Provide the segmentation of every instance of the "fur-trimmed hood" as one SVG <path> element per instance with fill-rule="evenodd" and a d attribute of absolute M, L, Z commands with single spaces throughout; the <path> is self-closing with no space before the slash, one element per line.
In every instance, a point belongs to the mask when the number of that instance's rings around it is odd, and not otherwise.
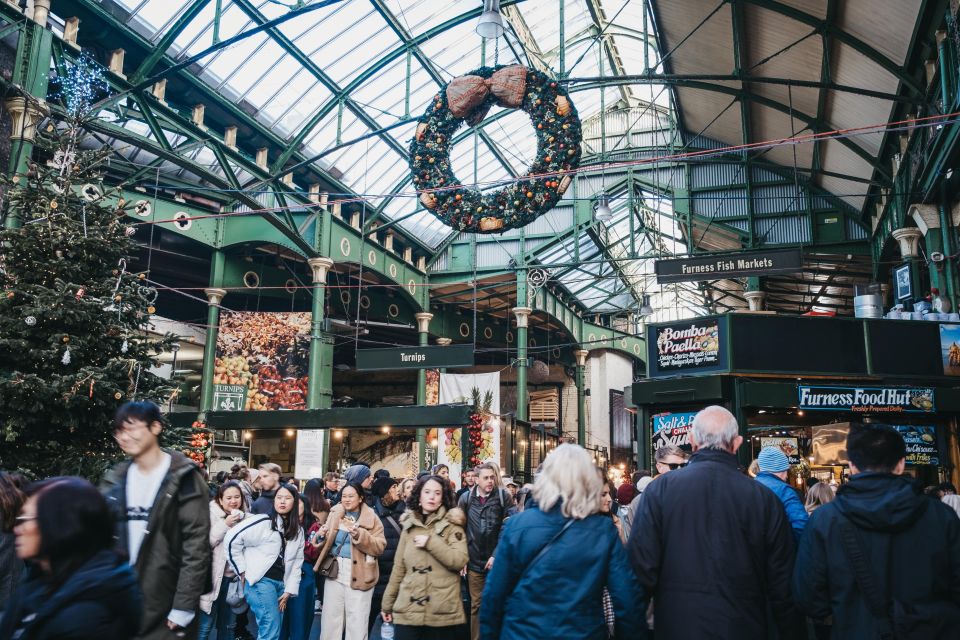
<path fill-rule="evenodd" d="M 462 509 L 455 507 L 449 510 L 442 507 L 435 514 L 431 514 L 427 517 L 425 523 L 415 511 L 408 509 L 403 513 L 400 519 L 401 526 L 405 529 L 415 526 L 427 528 L 435 528 L 442 529 L 448 524 L 452 524 L 464 527 L 466 523 L 466 514 Z"/>

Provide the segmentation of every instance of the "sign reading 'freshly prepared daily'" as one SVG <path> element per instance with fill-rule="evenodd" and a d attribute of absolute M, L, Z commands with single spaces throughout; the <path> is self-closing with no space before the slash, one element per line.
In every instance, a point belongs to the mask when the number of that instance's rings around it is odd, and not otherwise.
<path fill-rule="evenodd" d="M 652 339 L 648 343 L 648 360 L 651 377 L 690 373 L 703 373 L 725 369 L 726 359 L 723 352 L 721 338 L 722 318 L 705 318 L 686 322 L 652 327 Z"/>
<path fill-rule="evenodd" d="M 798 405 L 801 410 L 833 410 L 872 413 L 890 412 L 897 413 L 930 413 L 935 411 L 934 392 L 933 388 L 865 387 L 839 386 L 798 386 Z"/>

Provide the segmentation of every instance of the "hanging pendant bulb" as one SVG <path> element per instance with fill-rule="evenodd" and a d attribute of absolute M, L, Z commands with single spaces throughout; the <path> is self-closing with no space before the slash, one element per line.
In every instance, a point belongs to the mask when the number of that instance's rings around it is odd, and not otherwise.
<path fill-rule="evenodd" d="M 71 356 L 69 348 L 69 346 L 65 351 L 61 360 L 61 361 L 63 365 L 69 365 L 71 361 Z"/>
<path fill-rule="evenodd" d="M 650 298 L 649 294 L 643 294 L 641 299 L 642 303 L 640 307 L 638 312 L 640 316 L 645 317 L 653 314 L 653 309 L 650 304 Z"/>
<path fill-rule="evenodd" d="M 608 222 L 613 218 L 613 213 L 609 205 L 609 198 L 605 193 L 601 192 L 598 196 L 595 205 L 595 216 L 598 221 Z"/>
<path fill-rule="evenodd" d="M 480 17 L 476 27 L 476 31 L 482 38 L 489 39 L 496 39 L 503 36 L 505 30 L 502 16 L 500 12 L 500 4 L 499 0 L 484 0 L 483 5 L 483 12 Z"/>

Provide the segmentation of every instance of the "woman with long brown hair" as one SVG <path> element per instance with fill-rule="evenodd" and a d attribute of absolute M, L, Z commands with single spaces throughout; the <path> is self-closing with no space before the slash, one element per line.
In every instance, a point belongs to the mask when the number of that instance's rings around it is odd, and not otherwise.
<path fill-rule="evenodd" d="M 4 608 L 6 602 L 15 590 L 24 567 L 23 562 L 16 556 L 13 530 L 16 523 L 16 518 L 19 513 L 25 499 L 23 477 L 15 473 L 0 472 L 0 612 Z"/>

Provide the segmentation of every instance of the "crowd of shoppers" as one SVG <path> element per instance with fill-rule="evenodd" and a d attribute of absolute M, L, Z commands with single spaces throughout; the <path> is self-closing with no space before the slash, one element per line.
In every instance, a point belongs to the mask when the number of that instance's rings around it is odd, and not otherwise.
<path fill-rule="evenodd" d="M 16 473 L 0 473 L 0 640 L 167 638 L 253 638 L 265 640 L 309 640 L 318 615 L 321 640 L 607 639 L 612 638 L 849 639 L 960 638 L 960 499 L 949 482 L 921 491 L 904 476 L 906 447 L 894 428 L 877 424 L 851 425 L 846 447 L 852 477 L 838 490 L 826 482 L 812 483 L 803 499 L 790 483 L 790 459 L 777 447 L 762 448 L 753 473 L 743 473 L 737 453 L 744 441 L 734 416 L 720 406 L 698 412 L 689 435 L 691 454 L 671 444 L 656 450 L 653 473 L 638 471 L 617 487 L 581 447 L 563 443 L 547 456 L 528 485 L 521 487 L 491 462 L 466 471 L 456 488 L 445 464 L 407 479 L 361 464 L 305 482 L 302 493 L 270 462 L 251 470 L 241 463 L 218 476 L 213 497 L 199 468 L 182 454 L 159 447 L 164 420 L 156 405 L 140 401 L 122 406 L 115 419 L 115 441 L 129 458 L 107 474 L 100 491 L 80 478 L 56 478 L 30 483 Z"/>

